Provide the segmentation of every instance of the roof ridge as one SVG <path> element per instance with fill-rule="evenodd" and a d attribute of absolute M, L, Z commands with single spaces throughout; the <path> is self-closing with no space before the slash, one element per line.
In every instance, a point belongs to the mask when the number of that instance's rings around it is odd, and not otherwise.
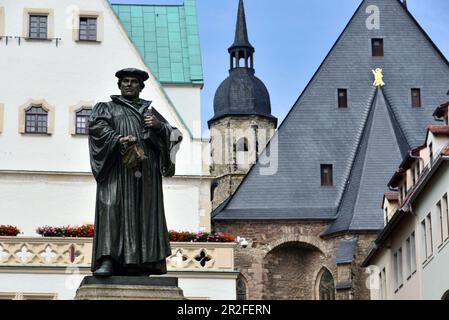
<path fill-rule="evenodd" d="M 365 109 L 363 113 L 364 119 L 359 127 L 357 131 L 358 135 L 354 148 L 351 151 L 350 155 L 352 159 L 350 163 L 344 176 L 344 180 L 347 184 L 349 181 L 352 169 L 353 169 L 360 146 L 362 142 L 362 138 L 365 131 L 366 127 L 370 114 L 370 113 L 373 108 L 374 103 L 376 102 L 377 92 L 377 86 L 371 93 L 368 99 L 367 107 Z M 338 201 L 336 213 L 338 214 L 347 186 L 345 185 L 340 192 L 338 196 Z"/>
<path fill-rule="evenodd" d="M 412 149 L 411 145 L 410 144 L 407 139 L 407 137 L 405 133 L 402 129 L 402 127 L 396 116 L 395 110 L 392 106 L 389 101 L 390 101 L 388 97 L 388 92 L 382 88 L 381 89 L 385 102 L 388 112 L 389 118 L 392 124 L 398 145 L 400 149 L 403 158 L 407 155 L 410 149 Z"/>
<path fill-rule="evenodd" d="M 377 104 L 379 91 L 376 86 L 370 96 L 370 102 L 365 112 L 366 115 L 359 129 L 359 136 L 356 143 L 355 152 L 352 152 L 353 156 L 351 163 L 351 167 L 345 179 L 345 184 L 339 200 L 336 212 L 337 220 L 328 227 L 321 235 L 325 236 L 342 230 L 333 231 L 335 224 L 341 216 L 340 212 L 345 203 L 345 199 L 350 195 L 349 188 L 354 187 L 354 184 L 350 181 L 356 178 L 355 173 L 355 167 L 359 160 L 365 162 L 366 156 L 366 149 L 367 149 L 373 121 L 374 121 L 374 115 Z M 354 210 L 357 201 L 353 201 L 351 204 L 352 209 L 350 210 L 351 214 L 351 220 L 347 227 L 349 229 L 354 217 Z M 361 177 L 358 177 L 358 182 L 360 186 Z M 357 186 L 357 196 L 360 189 Z M 363 145 L 365 141 L 367 145 Z M 363 153 L 362 148 L 365 149 Z"/>

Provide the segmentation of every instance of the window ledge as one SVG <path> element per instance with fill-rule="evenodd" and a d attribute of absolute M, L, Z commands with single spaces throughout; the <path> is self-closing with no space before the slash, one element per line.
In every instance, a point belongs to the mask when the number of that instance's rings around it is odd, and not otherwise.
<path fill-rule="evenodd" d="M 100 44 L 103 42 L 99 40 L 78 40 L 80 39 L 74 41 L 77 43 L 87 43 L 96 44 Z"/>
<path fill-rule="evenodd" d="M 51 133 L 35 133 L 25 132 L 20 133 L 23 135 L 30 136 L 50 136 L 53 134 Z"/>
<path fill-rule="evenodd" d="M 449 239 L 448 237 L 445 241 L 444 239 L 444 242 L 438 246 L 438 253 L 440 253 L 449 243 Z"/>
<path fill-rule="evenodd" d="M 422 263 L 423 269 L 427 267 L 434 258 L 434 255 L 433 255 L 428 258 Z"/>
<path fill-rule="evenodd" d="M 50 38 L 37 38 L 23 37 L 24 40 L 29 41 L 44 41 L 51 42 L 54 40 Z"/>

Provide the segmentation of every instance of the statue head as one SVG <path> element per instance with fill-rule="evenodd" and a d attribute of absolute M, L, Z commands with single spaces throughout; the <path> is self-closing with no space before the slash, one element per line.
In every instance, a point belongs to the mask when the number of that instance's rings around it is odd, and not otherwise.
<path fill-rule="evenodd" d="M 138 69 L 130 68 L 126 68 L 128 69 L 123 69 L 117 72 L 115 76 L 119 79 L 118 82 L 118 86 L 121 91 L 121 95 L 125 98 L 130 100 L 134 100 L 139 98 L 140 93 L 145 87 L 144 81 L 146 81 L 149 77 L 148 73 L 144 71 Z"/>

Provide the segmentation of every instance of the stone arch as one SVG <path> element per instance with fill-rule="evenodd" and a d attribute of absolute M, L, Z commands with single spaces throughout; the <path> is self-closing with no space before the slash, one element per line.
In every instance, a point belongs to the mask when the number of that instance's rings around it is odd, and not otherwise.
<path fill-rule="evenodd" d="M 277 238 L 273 240 L 261 248 L 261 250 L 263 253 L 263 259 L 267 256 L 269 252 L 280 246 L 284 245 L 288 243 L 303 243 L 314 247 L 318 250 L 325 256 L 325 251 L 319 239 L 314 237 L 301 235 L 297 234 L 288 234 Z"/>
<path fill-rule="evenodd" d="M 320 287 L 322 284 L 323 277 L 327 272 L 332 277 L 333 285 L 333 297 L 330 299 L 326 299 L 329 300 L 335 300 L 336 291 L 335 290 L 336 286 L 335 282 L 335 278 L 334 276 L 328 267 L 324 266 L 316 273 L 315 278 L 315 297 L 314 295 L 315 300 L 322 300 L 320 294 Z"/>
<path fill-rule="evenodd" d="M 312 239 L 301 236 L 295 236 L 293 237 L 285 237 L 273 242 L 265 248 L 265 253 L 263 261 L 263 299 L 313 300 L 315 296 L 315 287 L 316 279 L 314 276 L 317 269 L 321 268 L 323 262 L 326 258 L 318 243 Z"/>

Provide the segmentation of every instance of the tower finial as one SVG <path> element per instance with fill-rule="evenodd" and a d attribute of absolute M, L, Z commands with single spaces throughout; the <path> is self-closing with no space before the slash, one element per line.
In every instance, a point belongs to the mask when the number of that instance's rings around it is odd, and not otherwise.
<path fill-rule="evenodd" d="M 235 37 L 234 42 L 228 50 L 231 55 L 231 69 L 238 67 L 240 67 L 239 62 L 240 59 L 245 59 L 245 67 L 253 68 L 253 54 L 255 51 L 254 47 L 249 43 L 248 34 L 243 0 L 239 0 L 239 4 L 237 18 Z M 248 62 L 250 59 L 250 65 Z"/>
<path fill-rule="evenodd" d="M 235 38 L 232 47 L 238 46 L 241 47 L 252 47 L 252 46 L 249 41 L 248 36 L 244 6 L 243 0 L 239 0 L 239 5 L 237 18 L 236 29 Z"/>

